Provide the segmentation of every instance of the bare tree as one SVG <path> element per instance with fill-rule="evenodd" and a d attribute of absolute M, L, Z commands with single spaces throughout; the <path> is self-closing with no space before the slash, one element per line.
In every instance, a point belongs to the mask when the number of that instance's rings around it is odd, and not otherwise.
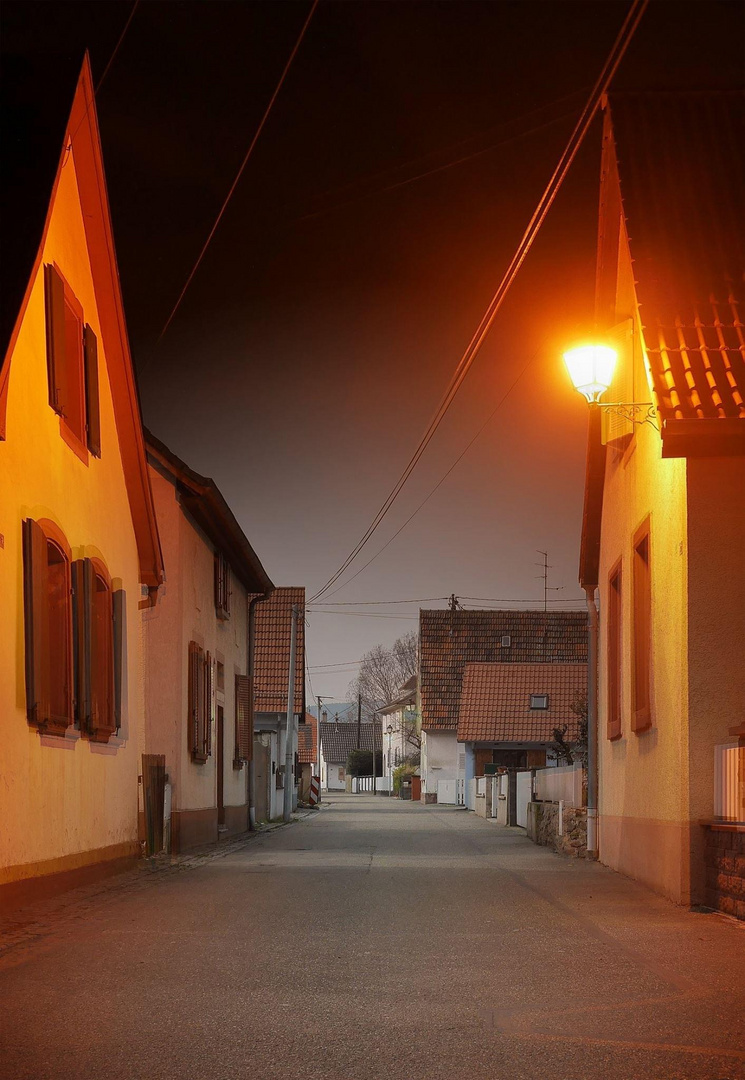
<path fill-rule="evenodd" d="M 371 720 L 375 710 L 394 701 L 401 686 L 417 672 L 417 636 L 415 631 L 411 631 L 395 641 L 389 650 L 378 644 L 363 656 L 358 675 L 350 684 L 348 691 L 350 700 L 356 701 L 358 694 L 362 695 L 363 717 L 367 720 Z"/>

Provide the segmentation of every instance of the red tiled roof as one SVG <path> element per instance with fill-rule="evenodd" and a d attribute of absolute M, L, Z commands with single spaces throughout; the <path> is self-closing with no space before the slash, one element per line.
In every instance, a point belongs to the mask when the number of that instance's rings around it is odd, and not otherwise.
<path fill-rule="evenodd" d="M 305 589 L 301 587 L 282 587 L 275 590 L 268 599 L 257 604 L 255 610 L 255 628 L 256 632 L 254 668 L 255 708 L 257 713 L 286 713 L 288 685 L 292 613 L 293 606 L 300 607 L 295 672 L 295 714 L 302 714 L 304 695 L 304 633 Z"/>
<path fill-rule="evenodd" d="M 458 725 L 463 670 L 468 663 L 499 662 L 587 662 L 587 616 L 585 612 L 547 612 L 504 610 L 420 610 L 420 688 L 423 730 L 442 729 L 455 730 Z M 502 647 L 503 635 L 510 635 L 510 645 Z"/>
<path fill-rule="evenodd" d="M 583 663 L 483 663 L 465 665 L 457 731 L 458 742 L 551 742 L 555 728 L 567 727 L 567 741 L 577 739 L 579 719 L 570 707 L 578 696 L 587 694 L 587 665 Z M 531 695 L 548 695 L 548 709 L 531 709 Z"/>
<path fill-rule="evenodd" d="M 350 751 L 356 749 L 357 727 L 356 723 L 339 724 L 321 722 L 321 742 L 324 759 L 331 764 L 341 764 L 345 765 Z M 382 753 L 383 745 L 381 722 L 377 721 L 373 724 L 369 722 L 360 724 L 360 748 L 369 751 L 373 749 L 372 729 L 375 728 L 375 750 Z"/>
<path fill-rule="evenodd" d="M 317 760 L 316 718 L 306 712 L 305 719 L 305 724 L 298 724 L 298 758 L 300 763 L 309 763 L 314 764 Z"/>
<path fill-rule="evenodd" d="M 745 118 L 742 93 L 666 94 L 611 94 L 609 110 L 643 332 L 659 412 L 663 421 L 719 419 L 729 422 L 745 418 L 745 291 L 742 283 L 745 266 Z"/>

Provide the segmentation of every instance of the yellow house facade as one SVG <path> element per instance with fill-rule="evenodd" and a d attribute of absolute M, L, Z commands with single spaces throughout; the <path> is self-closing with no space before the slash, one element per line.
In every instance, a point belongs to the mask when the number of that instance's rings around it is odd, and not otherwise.
<path fill-rule="evenodd" d="M 139 607 L 157 592 L 163 570 L 112 238 L 90 69 L 86 57 L 65 131 L 43 230 L 12 331 L 0 379 L 0 604 L 0 719 L 3 729 L 3 782 L 0 786 L 0 884 L 135 857 L 140 851 L 137 826 L 138 780 L 144 721 L 143 666 Z"/>
<path fill-rule="evenodd" d="M 742 223 L 737 207 L 741 157 L 731 139 L 743 106 L 729 96 L 636 96 L 606 102 L 604 131 L 596 307 L 599 330 L 619 354 L 613 381 L 591 422 L 580 581 L 599 596 L 598 688 L 598 852 L 600 861 L 643 882 L 680 904 L 708 904 L 706 865 L 707 830 L 715 827 L 714 784 L 715 747 L 726 742 L 745 715 L 745 418 L 745 341 L 742 328 Z"/>

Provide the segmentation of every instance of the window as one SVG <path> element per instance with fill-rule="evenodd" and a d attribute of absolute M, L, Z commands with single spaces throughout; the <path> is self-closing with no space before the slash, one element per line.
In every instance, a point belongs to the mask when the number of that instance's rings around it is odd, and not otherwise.
<path fill-rule="evenodd" d="M 218 692 L 224 693 L 225 687 L 225 672 L 224 663 L 217 661 L 216 664 L 216 688 Z"/>
<path fill-rule="evenodd" d="M 238 766 L 245 762 L 252 760 L 253 752 L 253 681 L 248 675 L 235 675 L 235 748 L 234 765 Z"/>
<path fill-rule="evenodd" d="M 82 460 L 87 461 L 87 452 L 100 457 L 100 425 L 98 379 L 97 339 L 91 327 L 84 323 L 82 307 L 56 266 L 46 265 L 44 269 L 49 397 L 50 405 L 60 416 L 61 434 Z"/>
<path fill-rule="evenodd" d="M 546 694 L 530 694 L 530 709 L 538 709 L 547 710 L 549 706 L 549 696 Z"/>
<path fill-rule="evenodd" d="M 651 582 L 649 521 L 647 520 L 635 534 L 633 548 L 633 572 L 632 577 L 633 599 L 633 649 L 632 654 L 633 666 L 632 685 L 633 697 L 632 730 L 639 732 L 651 727 L 650 661 L 651 639 Z"/>
<path fill-rule="evenodd" d="M 621 705 L 622 680 L 621 675 L 622 651 L 622 584 L 621 566 L 619 562 L 609 575 L 607 635 L 607 739 L 616 739 L 622 735 Z"/>
<path fill-rule="evenodd" d="M 188 666 L 188 709 L 190 748 L 192 759 L 196 762 L 205 763 L 211 754 L 212 688 L 212 663 L 209 651 L 205 654 L 202 648 L 194 640 L 189 643 Z"/>
<path fill-rule="evenodd" d="M 228 561 L 223 554 L 218 552 L 215 556 L 215 605 L 219 618 L 228 618 L 230 613 L 230 570 Z"/>
<path fill-rule="evenodd" d="M 50 522 L 38 522 L 28 519 L 23 522 L 25 667 L 27 718 L 43 732 L 62 735 L 73 721 L 72 676 L 72 617 L 70 552 L 63 534 Z"/>

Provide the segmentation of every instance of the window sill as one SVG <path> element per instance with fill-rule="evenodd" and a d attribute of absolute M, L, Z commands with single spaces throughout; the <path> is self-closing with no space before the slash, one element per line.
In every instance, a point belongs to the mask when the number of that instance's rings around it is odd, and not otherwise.
<path fill-rule="evenodd" d="M 89 467 L 89 453 L 87 448 L 77 435 L 69 426 L 65 421 L 64 417 L 60 416 L 60 433 L 63 440 L 72 450 L 85 466 Z"/>

